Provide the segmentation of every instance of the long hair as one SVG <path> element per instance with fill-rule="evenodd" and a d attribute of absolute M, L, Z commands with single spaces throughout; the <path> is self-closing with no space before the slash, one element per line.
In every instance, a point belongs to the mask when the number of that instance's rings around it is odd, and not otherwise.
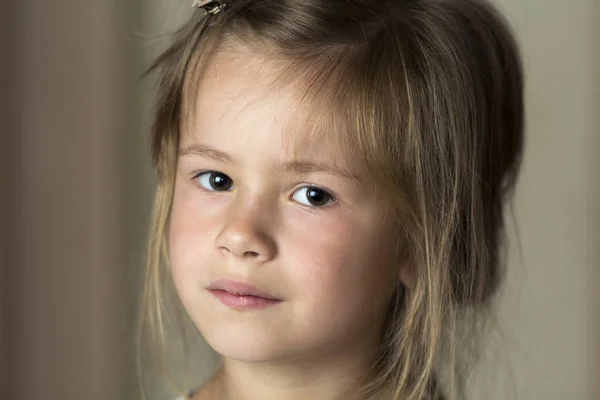
<path fill-rule="evenodd" d="M 243 45 L 265 58 L 279 62 L 281 73 L 273 79 L 273 85 L 301 81 L 304 125 L 311 128 L 304 137 L 328 139 L 363 165 L 388 198 L 404 234 L 401 246 L 414 283 L 408 288 L 400 286 L 389 307 L 375 377 L 365 385 L 365 396 L 386 393 L 384 398 L 408 400 L 435 399 L 443 395 L 452 399 L 461 397 L 469 365 L 467 358 L 481 322 L 485 319 L 504 274 L 505 205 L 510 199 L 519 170 L 523 145 L 523 74 L 518 49 L 507 23 L 489 3 L 477 0 L 230 0 L 225 10 L 212 17 L 198 10 L 175 35 L 173 43 L 148 70 L 159 75 L 152 133 L 152 160 L 157 173 L 157 190 L 149 240 L 140 329 L 147 327 L 164 352 L 164 283 L 169 283 L 167 235 L 182 120 L 189 115 L 206 65 L 223 46 Z M 445 378 L 441 385 L 440 370 Z"/>

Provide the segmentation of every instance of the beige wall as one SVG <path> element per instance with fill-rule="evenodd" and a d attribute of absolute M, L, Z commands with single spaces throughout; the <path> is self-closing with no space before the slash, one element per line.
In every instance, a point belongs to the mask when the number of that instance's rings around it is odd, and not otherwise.
<path fill-rule="evenodd" d="M 136 55 L 142 51 L 130 38 L 137 16 L 129 12 L 136 2 L 59 0 L 53 1 L 20 0 L 2 5 L 1 20 L 0 154 L 2 243 L 0 257 L 0 384 L 0 399 L 120 399 L 133 378 L 130 366 L 130 307 L 125 296 L 132 288 L 131 266 L 127 263 L 133 241 L 128 217 L 129 197 L 140 203 L 139 194 L 132 192 L 127 169 L 131 139 L 135 136 L 138 148 L 141 141 L 136 135 L 139 118 L 134 108 Z M 146 179 L 136 173 L 136 180 Z"/>
<path fill-rule="evenodd" d="M 190 13 L 190 2 L 139 1 L 22 1 L 5 4 L 0 15 L 0 221 L 3 227 L 0 248 L 0 399 L 133 399 L 135 382 L 131 362 L 131 313 L 148 208 L 151 179 L 147 166 L 147 143 L 144 139 L 147 93 L 136 82 L 142 56 L 155 52 L 154 39 L 143 39 L 138 33 L 156 36 Z M 571 399 L 594 400 L 600 398 L 597 382 L 600 377 L 597 285 L 600 280 L 600 157 L 600 72 L 600 4 L 595 0 L 496 0 L 515 26 L 523 50 L 527 76 L 528 133 L 525 163 L 517 194 L 516 213 L 522 248 L 512 247 L 509 275 L 499 317 L 505 336 L 491 338 L 484 360 L 476 372 L 473 387 L 478 399 Z"/>
<path fill-rule="evenodd" d="M 502 305 L 502 318 L 509 339 L 497 357 L 511 367 L 515 390 L 519 399 L 600 399 L 598 390 L 599 366 L 598 297 L 595 292 L 600 280 L 600 161 L 597 154 L 600 149 L 600 31 L 597 24 L 600 13 L 600 4 L 595 0 L 558 1 L 554 0 L 496 0 L 497 4 L 509 15 L 522 45 L 527 81 L 527 140 L 525 161 L 516 201 L 517 223 L 521 234 L 522 256 L 513 248 L 509 282 Z M 504 391 L 509 387 L 507 371 L 500 371 L 500 389 L 493 398 L 514 398 Z M 492 380 L 498 376 L 490 368 L 485 378 Z"/>

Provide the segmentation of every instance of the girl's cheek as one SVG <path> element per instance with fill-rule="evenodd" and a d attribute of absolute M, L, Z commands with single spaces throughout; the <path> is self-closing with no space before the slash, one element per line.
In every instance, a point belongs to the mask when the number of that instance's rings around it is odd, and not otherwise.
<path fill-rule="evenodd" d="M 327 211 L 314 213 L 297 210 L 288 214 L 286 220 L 280 244 L 282 248 L 282 254 L 290 258 L 283 263 L 290 265 L 298 278 L 310 284 L 316 284 L 332 279 L 332 277 L 340 275 L 345 267 L 349 267 L 349 261 L 353 259 L 359 249 L 360 241 L 356 234 L 360 231 L 352 217 L 338 213 L 327 215 Z"/>
<path fill-rule="evenodd" d="M 196 265 L 206 252 L 211 244 L 209 235 L 212 228 L 210 220 L 206 215 L 207 208 L 202 206 L 206 203 L 199 202 L 194 193 L 189 193 L 183 192 L 175 193 L 170 219 L 169 234 L 169 254 L 173 273 L 184 273 L 188 267 Z"/>

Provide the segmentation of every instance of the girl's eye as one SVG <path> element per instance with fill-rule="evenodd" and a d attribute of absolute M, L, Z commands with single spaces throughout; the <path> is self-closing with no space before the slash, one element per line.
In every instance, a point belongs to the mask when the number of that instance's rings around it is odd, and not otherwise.
<path fill-rule="evenodd" d="M 220 172 L 214 171 L 209 171 L 198 174 L 193 178 L 205 189 L 209 191 L 228 191 L 232 189 L 233 183 L 232 179 L 225 174 Z"/>
<path fill-rule="evenodd" d="M 299 189 L 293 194 L 292 198 L 296 201 L 302 204 L 313 207 L 322 207 L 329 204 L 334 201 L 333 196 L 324 190 L 316 187 L 311 186 L 307 186 Z"/>

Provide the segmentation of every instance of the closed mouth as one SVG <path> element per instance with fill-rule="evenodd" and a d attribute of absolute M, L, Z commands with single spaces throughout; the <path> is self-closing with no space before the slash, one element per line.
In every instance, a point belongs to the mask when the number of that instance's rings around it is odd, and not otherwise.
<path fill-rule="evenodd" d="M 222 291 L 234 296 L 247 296 L 265 299 L 266 300 L 277 301 L 281 301 L 281 299 L 274 295 L 258 288 L 252 284 L 248 283 L 221 279 L 214 282 L 206 288 L 210 291 Z"/>

